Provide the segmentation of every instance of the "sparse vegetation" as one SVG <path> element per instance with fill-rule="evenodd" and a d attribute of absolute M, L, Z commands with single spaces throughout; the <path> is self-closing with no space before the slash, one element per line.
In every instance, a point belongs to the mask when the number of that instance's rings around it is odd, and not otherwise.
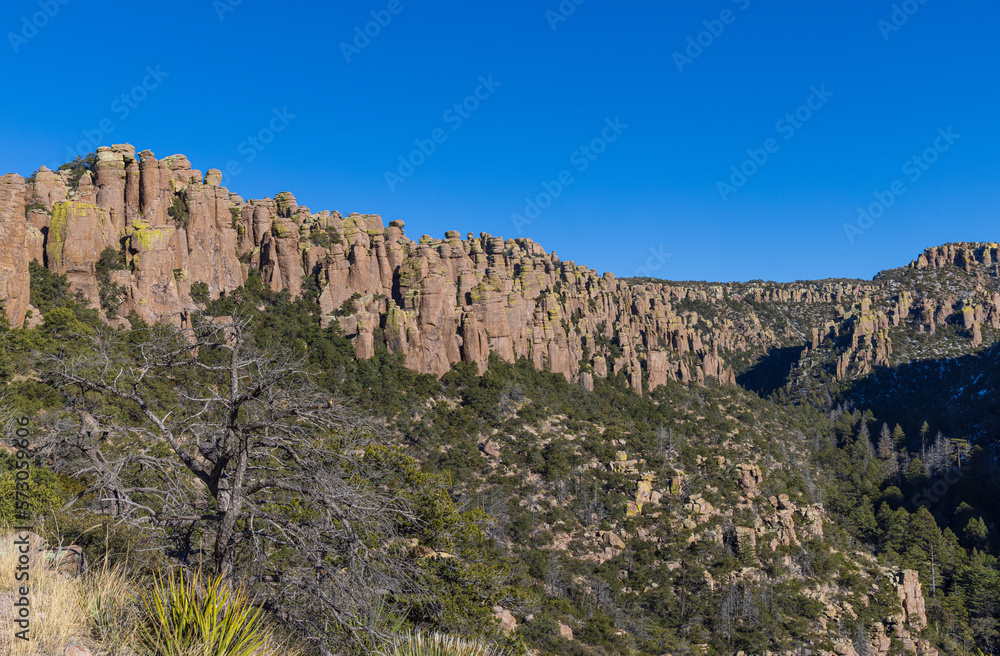
<path fill-rule="evenodd" d="M 171 205 L 168 209 L 168 215 L 173 219 L 175 226 L 179 229 L 188 227 L 190 223 L 190 214 L 186 199 L 182 194 L 174 195 Z"/>
<path fill-rule="evenodd" d="M 334 226 L 330 226 L 324 229 L 315 223 L 310 227 L 309 238 L 313 244 L 321 247 L 328 248 L 335 244 L 342 244 L 341 236 Z"/>
<path fill-rule="evenodd" d="M 113 629 L 112 613 L 129 612 L 132 582 L 128 581 L 120 568 L 97 568 L 83 581 L 68 577 L 36 561 L 30 569 L 29 597 L 31 601 L 30 640 L 17 640 L 10 613 L 14 603 L 20 596 L 24 578 L 17 579 L 20 552 L 12 539 L 5 539 L 0 545 L 0 602 L 4 607 L 0 614 L 3 629 L 0 633 L 0 652 L 14 656 L 30 656 L 40 653 L 62 653 L 65 646 L 82 642 L 93 644 L 91 636 L 97 637 L 103 646 L 110 649 L 132 644 L 130 632 L 122 623 Z M 0 525 L 0 535 L 10 535 L 8 526 Z"/>
<path fill-rule="evenodd" d="M 190 294 L 193 301 L 201 305 L 207 304 L 210 300 L 210 290 L 208 284 L 202 281 L 196 281 L 191 286 Z"/>
<path fill-rule="evenodd" d="M 65 163 L 59 167 L 58 171 L 69 171 L 69 177 L 66 185 L 70 191 L 74 192 L 78 190 L 81 179 L 88 172 L 92 174 L 95 172 L 96 162 L 96 153 L 90 153 L 84 157 L 78 156 L 71 162 Z"/>
<path fill-rule="evenodd" d="M 118 309 L 124 301 L 127 294 L 127 287 L 112 280 L 112 272 L 126 270 L 126 264 L 125 255 L 123 251 L 109 246 L 103 250 L 95 266 L 95 272 L 99 288 L 100 303 L 108 318 L 116 318 Z"/>
<path fill-rule="evenodd" d="M 486 643 L 438 633 L 409 632 L 391 640 L 389 646 L 382 648 L 376 656 L 504 656 L 504 651 L 495 646 Z"/>

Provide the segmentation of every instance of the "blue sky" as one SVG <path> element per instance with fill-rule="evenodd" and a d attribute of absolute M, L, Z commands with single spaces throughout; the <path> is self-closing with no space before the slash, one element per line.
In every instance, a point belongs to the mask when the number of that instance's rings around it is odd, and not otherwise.
<path fill-rule="evenodd" d="M 0 170 L 22 173 L 66 161 L 74 149 L 128 142 L 162 156 L 184 152 L 200 170 L 232 167 L 227 186 L 249 199 L 290 189 L 309 208 L 377 213 L 406 221 L 409 236 L 442 236 L 446 230 L 532 238 L 563 258 L 623 277 L 639 274 L 678 280 L 869 278 L 879 270 L 906 264 L 925 247 L 951 241 L 1000 241 L 995 209 L 1000 206 L 1000 123 L 997 119 L 1000 43 L 995 34 L 1000 5 L 988 2 L 841 0 L 803 2 L 750 0 L 672 1 L 545 0 L 487 3 L 429 0 L 368 0 L 336 3 L 248 0 L 178 0 L 168 3 L 7 0 L 0 9 L 0 85 Z"/>

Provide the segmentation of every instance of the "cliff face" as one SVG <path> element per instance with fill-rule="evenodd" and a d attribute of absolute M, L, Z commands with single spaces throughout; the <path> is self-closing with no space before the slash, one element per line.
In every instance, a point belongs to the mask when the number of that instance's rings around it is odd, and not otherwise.
<path fill-rule="evenodd" d="M 829 338 L 834 342 L 838 378 L 890 363 L 893 348 L 890 329 L 904 324 L 924 332 L 960 317 L 972 349 L 983 342 L 983 327 L 1000 328 L 1000 294 L 987 294 L 999 260 L 996 245 L 958 245 L 929 250 L 910 266 L 914 273 L 952 265 L 978 277 L 983 293 L 934 296 L 907 291 L 894 281 L 826 281 L 785 285 L 765 283 L 725 284 L 624 281 L 560 259 L 530 240 L 447 232 L 444 239 L 407 239 L 402 220 L 384 226 L 380 216 L 309 211 L 288 192 L 249 202 L 221 186 L 221 172 L 213 169 L 203 176 L 182 154 L 157 160 L 149 150 L 137 154 L 130 144 L 98 148 L 96 164 L 75 182 L 71 171 L 51 172 L 43 166 L 30 181 L 13 174 L 0 178 L 0 294 L 11 323 L 21 326 L 30 308 L 27 263 L 34 260 L 63 275 L 98 308 L 101 287 L 94 265 L 107 247 L 122 253 L 126 269 L 110 272 L 110 282 L 124 289 L 118 317 L 136 312 L 141 319 L 184 325 L 198 308 L 190 296 L 193 283 L 204 282 L 214 299 L 243 285 L 251 269 L 258 269 L 266 285 L 298 295 L 309 276 L 318 282 L 324 321 L 337 321 L 355 343 L 358 356 L 371 357 L 379 339 L 391 350 L 403 352 L 410 368 L 440 375 L 461 359 L 483 369 L 491 351 L 506 359 L 524 356 L 590 388 L 594 377 L 624 372 L 638 393 L 672 380 L 736 384 L 735 364 L 742 368 L 776 348 L 800 345 L 814 350 Z"/>
<path fill-rule="evenodd" d="M 383 335 L 389 349 L 403 352 L 411 368 L 441 375 L 460 359 L 484 367 L 491 351 L 507 359 L 523 356 L 586 384 L 595 376 L 624 371 L 640 391 L 644 366 L 653 387 L 668 378 L 687 380 L 715 377 L 732 383 L 734 375 L 719 358 L 720 343 L 688 328 L 686 320 L 672 311 L 670 290 L 633 290 L 612 277 L 563 261 L 531 241 L 447 233 L 444 239 L 408 240 L 400 220 L 384 226 L 380 216 L 309 211 L 288 192 L 249 202 L 221 187 L 221 172 L 211 169 L 205 176 L 180 155 L 157 160 L 149 150 L 137 155 L 131 145 L 98 148 L 96 167 L 82 175 L 75 190 L 69 171 L 52 172 L 44 167 L 28 182 L 13 174 L 3 178 L 0 278 L 8 316 L 15 325 L 23 324 L 29 305 L 27 261 L 36 260 L 67 279 L 96 306 L 100 306 L 100 287 L 94 265 L 107 247 L 123 252 L 126 270 L 112 272 L 111 281 L 126 290 L 119 316 L 135 311 L 143 320 L 185 324 L 197 307 L 189 295 L 194 282 L 205 282 L 213 299 L 243 285 L 251 268 L 259 270 L 266 284 L 299 295 L 305 276 L 315 276 L 323 290 L 319 301 L 328 321 L 336 319 L 354 340 L 360 358 L 374 354 L 376 332 Z"/>
<path fill-rule="evenodd" d="M 22 179 L 15 175 L 6 175 L 0 178 L 0 297 L 3 301 L 6 313 L 14 324 L 19 325 L 23 322 L 29 305 L 30 286 L 28 276 L 29 246 L 33 236 L 27 229 L 27 223 L 24 219 L 24 184 Z"/>

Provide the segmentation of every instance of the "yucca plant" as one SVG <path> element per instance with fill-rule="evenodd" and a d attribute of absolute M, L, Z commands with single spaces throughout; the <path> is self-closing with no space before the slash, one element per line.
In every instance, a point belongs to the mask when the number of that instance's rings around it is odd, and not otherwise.
<path fill-rule="evenodd" d="M 191 574 L 186 581 L 182 572 L 174 571 L 167 576 L 156 580 L 151 593 L 141 593 L 141 604 L 146 620 L 140 627 L 138 633 L 141 644 L 151 656 L 251 656 L 259 653 L 272 637 L 264 621 L 263 611 L 243 589 L 229 586 L 221 577 L 207 579 L 199 573 Z"/>
<path fill-rule="evenodd" d="M 495 645 L 475 640 L 440 633 L 410 632 L 398 636 L 379 652 L 379 656 L 505 656 L 505 652 Z"/>

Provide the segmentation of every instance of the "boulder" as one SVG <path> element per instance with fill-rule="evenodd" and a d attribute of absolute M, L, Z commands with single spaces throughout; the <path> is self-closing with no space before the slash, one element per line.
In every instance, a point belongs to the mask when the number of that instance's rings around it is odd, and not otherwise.
<path fill-rule="evenodd" d="M 495 459 L 499 459 L 501 454 L 500 447 L 492 440 L 487 440 L 482 447 L 483 452 L 490 457 Z"/>
<path fill-rule="evenodd" d="M 623 540 L 617 535 L 611 531 L 603 532 L 602 538 L 605 543 L 611 547 L 617 549 L 622 549 L 626 546 Z"/>
<path fill-rule="evenodd" d="M 505 609 L 500 606 L 494 606 L 492 610 L 495 618 L 497 619 L 502 630 L 509 633 L 515 630 L 517 626 L 516 619 L 510 611 Z"/>
<path fill-rule="evenodd" d="M 78 546 L 73 545 L 66 547 L 60 547 L 46 551 L 46 564 L 61 574 L 71 578 L 79 578 L 85 575 L 88 569 L 88 562 L 82 548 Z"/>
<path fill-rule="evenodd" d="M 93 652 L 86 646 L 79 642 L 65 646 L 61 656 L 93 656 Z"/>

